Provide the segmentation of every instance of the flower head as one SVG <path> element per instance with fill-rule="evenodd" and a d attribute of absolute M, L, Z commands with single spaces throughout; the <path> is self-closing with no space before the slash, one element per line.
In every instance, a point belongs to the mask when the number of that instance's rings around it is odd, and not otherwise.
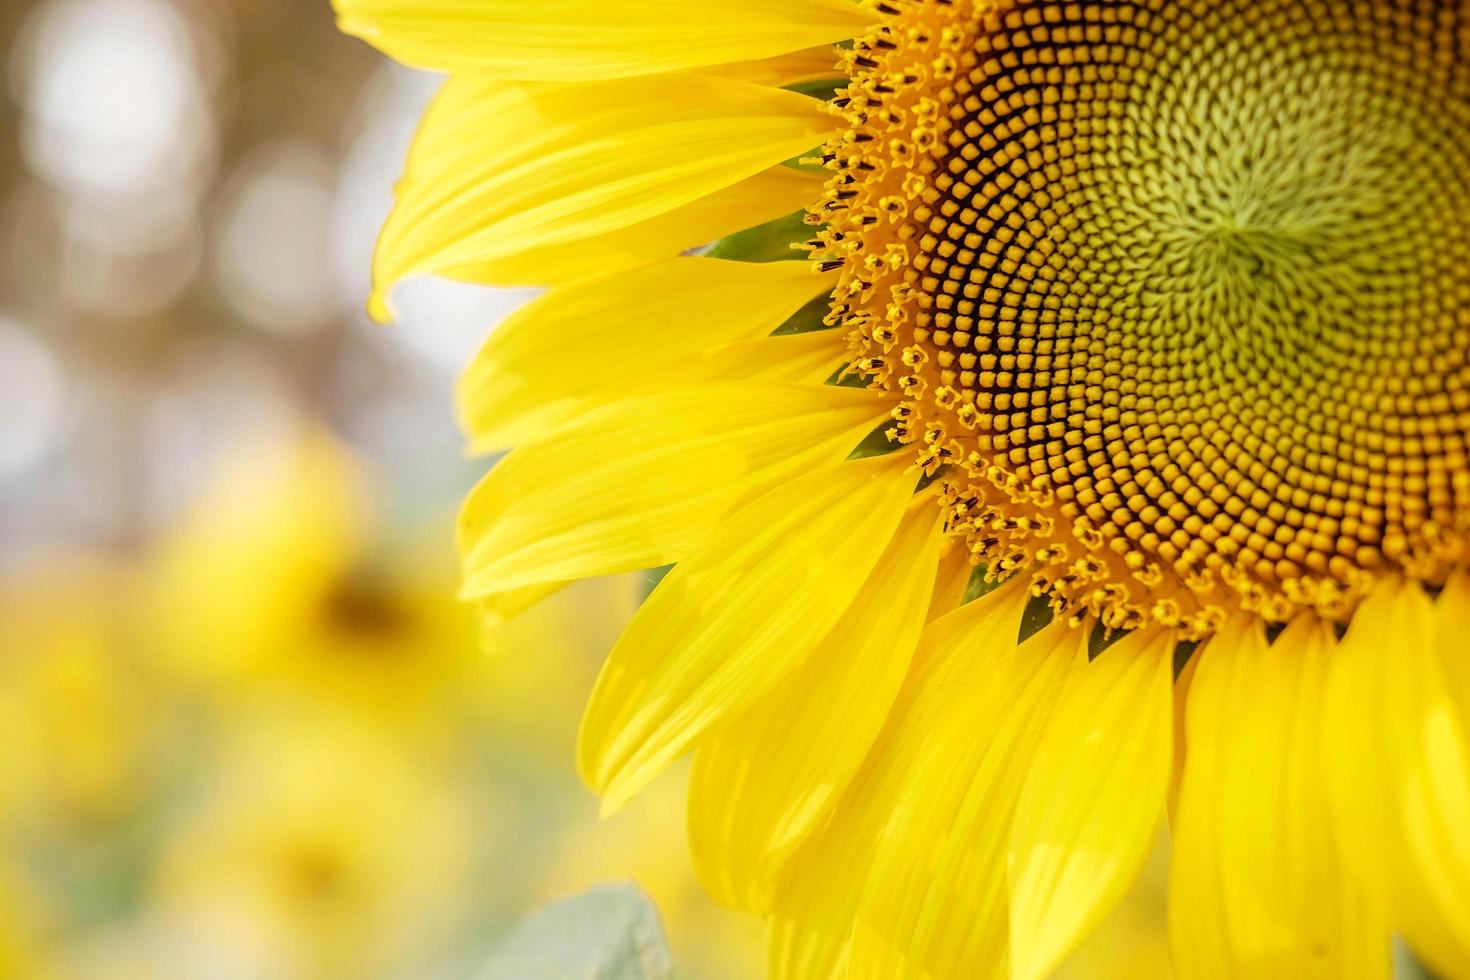
<path fill-rule="evenodd" d="M 768 916 L 773 977 L 1045 977 L 1127 891 L 1167 811 L 1173 830 L 1170 929 L 1181 976 L 1385 976 L 1395 930 L 1440 970 L 1470 974 L 1470 680 L 1456 633 L 1470 624 L 1470 402 L 1466 250 L 1470 237 L 1470 16 L 1456 0 L 1098 0 L 782 0 L 421 3 L 338 0 L 347 28 L 414 62 L 452 73 L 418 137 L 378 252 L 377 314 L 394 280 L 414 271 L 552 288 L 495 332 L 464 379 L 461 413 L 478 448 L 516 447 L 470 496 L 461 523 L 468 599 L 516 604 L 580 577 L 673 564 L 611 653 L 585 718 L 579 763 L 613 808 L 678 755 L 695 748 L 689 832 L 697 866 L 717 897 Z M 813 75 L 813 47 L 843 40 L 827 80 Z"/>

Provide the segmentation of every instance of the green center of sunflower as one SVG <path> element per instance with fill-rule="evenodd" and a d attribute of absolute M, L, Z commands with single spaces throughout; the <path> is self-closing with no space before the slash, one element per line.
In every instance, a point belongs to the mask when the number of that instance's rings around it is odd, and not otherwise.
<path fill-rule="evenodd" d="M 1379 573 L 1396 570 L 1431 583 L 1466 558 L 1470 524 L 1470 9 L 1459 0 L 1097 0 L 1093 2 L 912 0 L 854 52 L 847 129 L 829 149 L 838 172 L 821 212 L 825 248 L 844 260 L 835 308 L 875 384 L 899 396 L 898 429 L 929 470 L 944 469 L 953 527 L 996 574 L 1029 567 L 1062 608 L 1123 628 L 1157 621 L 1205 636 L 1237 608 L 1280 621 L 1302 606 L 1343 617 Z"/>

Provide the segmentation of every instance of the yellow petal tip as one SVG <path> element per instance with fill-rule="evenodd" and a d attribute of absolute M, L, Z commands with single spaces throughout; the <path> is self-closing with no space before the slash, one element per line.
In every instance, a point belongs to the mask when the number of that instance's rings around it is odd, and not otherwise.
<path fill-rule="evenodd" d="M 390 304 L 386 291 L 382 290 L 376 290 L 371 294 L 366 305 L 367 315 L 377 324 L 391 324 L 396 318 L 396 312 Z"/>
<path fill-rule="evenodd" d="M 583 776 L 584 780 L 600 798 L 599 816 L 605 819 L 620 811 L 639 793 L 649 780 L 648 776 L 639 777 L 637 771 L 626 767 L 611 769 L 606 760 L 593 760 L 597 765 L 596 772 L 590 764 L 585 769 Z"/>
<path fill-rule="evenodd" d="M 621 811 L 628 801 L 628 797 L 624 795 L 617 796 L 604 796 L 600 799 L 598 812 L 599 820 L 606 820 L 611 818 Z"/>

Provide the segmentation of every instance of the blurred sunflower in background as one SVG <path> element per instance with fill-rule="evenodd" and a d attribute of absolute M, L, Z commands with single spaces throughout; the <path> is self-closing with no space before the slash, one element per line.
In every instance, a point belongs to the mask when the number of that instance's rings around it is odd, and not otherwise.
<path fill-rule="evenodd" d="M 423 729 L 443 728 L 446 695 L 477 696 L 487 675 L 474 618 L 453 603 L 453 568 L 442 560 L 448 528 L 396 540 L 375 531 L 385 525 L 371 490 L 374 482 L 363 461 L 327 433 L 307 427 L 290 437 L 241 445 L 196 504 L 160 541 L 154 559 L 149 629 L 170 672 L 226 699 L 223 710 L 243 692 L 315 696 L 345 702 L 384 722 Z"/>
<path fill-rule="evenodd" d="M 513 449 L 469 496 L 460 524 L 467 599 L 514 608 L 578 578 L 673 565 L 612 649 L 583 721 L 579 765 L 610 811 L 693 748 L 688 830 L 696 864 L 714 896 L 767 917 L 772 977 L 1048 976 L 1130 888 L 1168 815 L 1171 960 L 1181 977 L 1386 977 L 1395 933 L 1442 974 L 1470 977 L 1470 549 L 1470 9 L 1458 0 L 1098 0 L 726 0 L 699 4 L 666 0 L 336 0 L 341 26 L 409 64 L 450 73 L 420 128 L 374 259 L 373 314 L 386 318 L 392 285 L 415 272 L 547 291 L 497 328 L 462 380 L 460 413 L 477 450 Z"/>
<path fill-rule="evenodd" d="M 517 919 L 541 903 L 608 881 L 634 880 L 659 903 L 678 959 L 699 977 L 730 980 L 748 975 L 759 940 L 700 892 L 680 841 L 668 833 L 682 783 L 669 783 L 624 820 L 601 824 L 574 775 L 554 763 L 570 752 L 581 702 L 596 676 L 594 656 L 628 618 L 644 585 L 630 576 L 572 588 L 486 635 L 478 614 L 453 598 L 454 563 L 447 520 L 386 522 L 369 461 L 309 421 L 283 434 L 241 442 L 178 517 L 137 556 L 78 551 L 35 556 L 0 575 L 0 755 L 7 777 L 0 795 L 0 977 L 79 980 L 260 980 L 473 975 Z"/>

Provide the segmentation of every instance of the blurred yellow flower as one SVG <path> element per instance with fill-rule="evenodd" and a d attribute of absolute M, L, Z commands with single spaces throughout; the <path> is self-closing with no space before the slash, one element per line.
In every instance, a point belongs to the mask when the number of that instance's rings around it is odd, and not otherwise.
<path fill-rule="evenodd" d="M 0 977 L 22 980 L 46 980 L 59 975 L 43 950 L 43 939 L 54 931 L 52 917 L 43 897 L 27 886 L 8 868 L 0 867 Z"/>
<path fill-rule="evenodd" d="M 604 646 L 630 619 L 650 584 L 645 574 L 574 583 L 510 621 L 489 628 L 454 596 L 455 559 L 448 521 L 389 525 L 370 497 L 367 465 L 324 431 L 304 427 L 294 438 L 242 446 L 174 525 L 134 557 L 60 556 L 22 563 L 0 583 L 0 758 L 10 778 L 0 784 L 0 912 L 16 907 L 0 928 L 0 977 L 60 975 L 76 980 L 155 980 L 219 975 L 296 980 L 417 975 L 473 960 L 531 906 L 612 879 L 635 878 L 659 899 L 681 964 L 706 980 L 748 977 L 759 942 L 755 924 L 716 906 L 699 888 L 682 841 L 682 794 L 671 780 L 617 821 L 598 822 L 596 804 L 564 765 Z"/>
<path fill-rule="evenodd" d="M 132 582 L 121 568 L 98 555 L 59 554 L 39 558 L 0 581 L 0 772 L 0 827 L 25 822 L 25 831 L 50 835 L 98 828 L 122 816 L 137 800 L 145 778 L 142 755 L 153 720 L 156 694 L 146 675 L 126 618 Z"/>
<path fill-rule="evenodd" d="M 377 518 L 365 464 L 327 434 L 304 427 L 295 438 L 243 446 L 157 549 L 149 622 L 169 673 L 230 704 L 248 693 L 271 689 L 295 695 L 309 692 L 431 730 L 443 727 L 439 715 L 457 697 L 472 696 L 485 666 L 474 613 L 453 601 L 453 562 L 448 529 L 418 528 L 415 539 L 395 543 L 372 536 Z"/>
<path fill-rule="evenodd" d="M 443 937 L 462 893 L 470 827 L 465 800 L 445 774 L 357 717 L 329 710 L 278 706 L 264 709 L 250 724 L 232 731 L 200 805 L 182 818 L 151 886 L 155 912 L 178 938 L 174 948 L 198 959 L 199 976 L 227 966 L 239 977 L 356 978 L 394 970 L 409 976 Z"/>
<path fill-rule="evenodd" d="M 294 440 L 271 440 L 239 447 L 219 473 L 213 474 L 203 495 L 165 535 L 158 549 L 152 627 L 166 649 L 170 669 L 210 682 L 226 676 L 236 680 L 260 672 L 312 621 L 331 583 L 349 568 L 362 545 L 368 503 L 357 464 L 343 448 L 321 432 L 306 429 Z"/>

